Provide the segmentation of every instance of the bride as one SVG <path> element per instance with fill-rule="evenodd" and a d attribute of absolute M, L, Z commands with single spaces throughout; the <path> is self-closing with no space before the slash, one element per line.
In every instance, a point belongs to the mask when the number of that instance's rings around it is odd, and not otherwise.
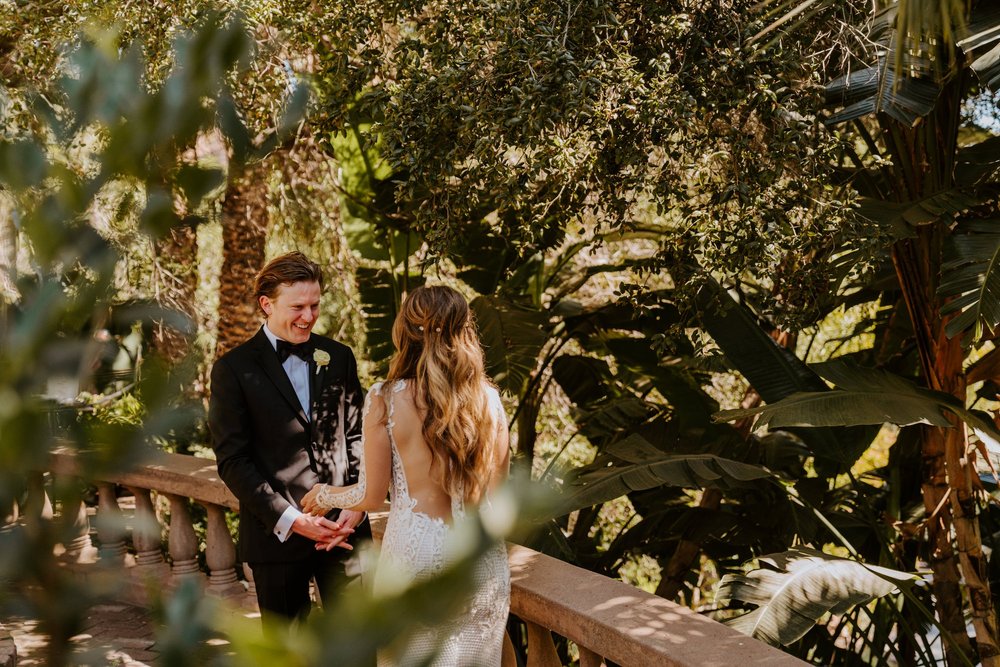
<path fill-rule="evenodd" d="M 418 580 L 433 576 L 449 565 L 444 544 L 454 520 L 462 516 L 466 508 L 489 502 L 487 494 L 505 479 L 510 465 L 506 418 L 498 393 L 485 377 L 482 352 L 466 300 L 456 291 L 443 285 L 415 288 L 405 300 L 392 328 L 392 338 L 396 349 L 386 381 L 373 386 L 366 397 L 363 418 L 362 462 L 358 484 L 341 488 L 318 483 L 303 499 L 304 511 L 323 516 L 333 508 L 369 510 L 380 508 L 389 490 L 391 506 L 375 577 L 374 592 L 393 588 L 400 571 Z M 505 625 L 509 608 L 510 578 L 504 544 L 496 544 L 476 566 L 474 589 L 462 615 L 443 625 L 420 628 L 401 653 L 379 652 L 379 666 L 423 664 L 438 650 L 434 666 L 500 665 Z"/>

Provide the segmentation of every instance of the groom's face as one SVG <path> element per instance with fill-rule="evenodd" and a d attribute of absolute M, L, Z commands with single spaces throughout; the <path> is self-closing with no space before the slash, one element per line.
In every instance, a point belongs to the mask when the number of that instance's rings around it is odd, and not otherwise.
<path fill-rule="evenodd" d="M 267 317 L 268 328 L 278 337 L 295 344 L 307 341 L 318 316 L 321 291 L 319 282 L 298 282 L 280 285 L 273 299 L 266 296 L 260 296 L 260 304 Z"/>

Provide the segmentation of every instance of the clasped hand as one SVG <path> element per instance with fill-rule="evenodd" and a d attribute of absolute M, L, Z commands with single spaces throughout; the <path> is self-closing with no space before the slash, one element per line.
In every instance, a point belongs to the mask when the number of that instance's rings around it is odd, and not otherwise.
<path fill-rule="evenodd" d="M 329 551 L 336 547 L 353 550 L 353 546 L 344 541 L 354 532 L 354 528 L 365 518 L 365 513 L 351 510 L 342 510 L 336 523 L 323 517 L 331 508 L 326 508 L 319 505 L 316 498 L 324 485 L 316 484 L 301 500 L 303 515 L 298 518 L 293 526 L 293 531 L 300 522 L 305 526 L 316 527 L 308 533 L 295 530 L 316 542 L 315 549 Z"/>
<path fill-rule="evenodd" d="M 325 484 L 316 484 L 301 498 L 302 512 L 316 516 L 323 516 L 333 508 L 323 508 L 318 503 L 318 496 Z"/>
<path fill-rule="evenodd" d="M 316 542 L 316 548 L 328 551 L 337 546 L 351 551 L 354 547 L 345 541 L 354 531 L 353 527 L 329 520 L 324 517 L 307 514 L 302 514 L 295 519 L 292 525 L 292 531 Z"/>

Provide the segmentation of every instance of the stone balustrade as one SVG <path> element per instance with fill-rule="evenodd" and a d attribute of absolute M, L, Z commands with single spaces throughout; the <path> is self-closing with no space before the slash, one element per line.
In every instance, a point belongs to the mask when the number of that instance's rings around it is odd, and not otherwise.
<path fill-rule="evenodd" d="M 599 667 L 609 661 L 623 666 L 710 667 L 738 664 L 783 667 L 806 663 L 667 600 L 518 545 L 508 545 L 512 579 L 511 612 L 526 625 L 528 667 L 560 667 L 560 663 L 552 633 L 571 639 L 579 649 L 581 667 Z M 246 608 L 257 609 L 250 568 L 244 568 L 246 583 L 238 578 L 235 547 L 226 524 L 226 510 L 236 510 L 239 503 L 220 480 L 213 460 L 164 453 L 157 460 L 97 482 L 98 498 L 95 526 L 100 546 L 99 553 L 91 546 L 89 517 L 85 507 L 77 508 L 78 537 L 64 547 L 66 561 L 85 566 L 97 560 L 126 568 L 130 584 L 123 593 L 130 601 L 144 604 L 151 578 L 168 588 L 185 578 L 198 578 L 210 594 L 226 598 Z M 29 502 L 21 511 L 23 520 L 51 517 L 53 509 L 44 492 L 42 475 L 29 481 Z M 191 500 L 206 509 L 205 561 L 208 573 L 202 572 L 198 562 L 199 545 L 188 505 Z M 130 518 L 133 553 L 127 551 L 125 527 L 118 500 L 117 486 L 130 490 L 134 498 L 134 515 Z M 71 453 L 55 453 L 48 471 L 54 475 L 77 476 L 76 460 Z M 161 529 L 153 493 L 169 502 L 168 559 L 161 550 Z M 373 515 L 373 533 L 380 536 L 384 517 Z M 509 641 L 505 651 L 505 664 L 514 664 Z"/>

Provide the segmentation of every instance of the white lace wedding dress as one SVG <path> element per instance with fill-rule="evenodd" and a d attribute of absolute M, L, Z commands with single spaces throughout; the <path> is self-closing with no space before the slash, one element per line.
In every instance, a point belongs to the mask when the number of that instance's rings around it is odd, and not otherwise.
<path fill-rule="evenodd" d="M 425 665 L 429 656 L 435 655 L 432 667 L 500 666 L 503 640 L 510 602 L 510 576 L 505 546 L 501 542 L 489 550 L 477 565 L 468 603 L 458 616 L 445 623 L 431 627 L 424 626 L 411 636 L 402 655 L 381 651 L 378 657 L 378 667 Z M 401 578 L 419 580 L 430 578 L 439 573 L 450 564 L 445 544 L 452 527 L 450 523 L 416 510 L 417 500 L 410 496 L 403 461 L 396 446 L 393 396 L 406 388 L 405 380 L 398 380 L 388 392 L 381 382 L 372 387 L 365 402 L 364 415 L 368 412 L 372 396 L 381 396 L 386 404 L 388 438 L 391 450 L 390 509 L 374 580 L 375 595 L 397 589 Z M 362 474 L 355 488 L 339 493 L 330 493 L 325 487 L 317 499 L 323 507 L 352 507 L 360 502 L 365 489 L 364 464 L 362 460 Z M 505 420 L 502 404 L 494 389 L 490 388 L 490 403 L 497 419 Z M 465 514 L 462 498 L 452 498 L 452 521 L 460 520 Z"/>

